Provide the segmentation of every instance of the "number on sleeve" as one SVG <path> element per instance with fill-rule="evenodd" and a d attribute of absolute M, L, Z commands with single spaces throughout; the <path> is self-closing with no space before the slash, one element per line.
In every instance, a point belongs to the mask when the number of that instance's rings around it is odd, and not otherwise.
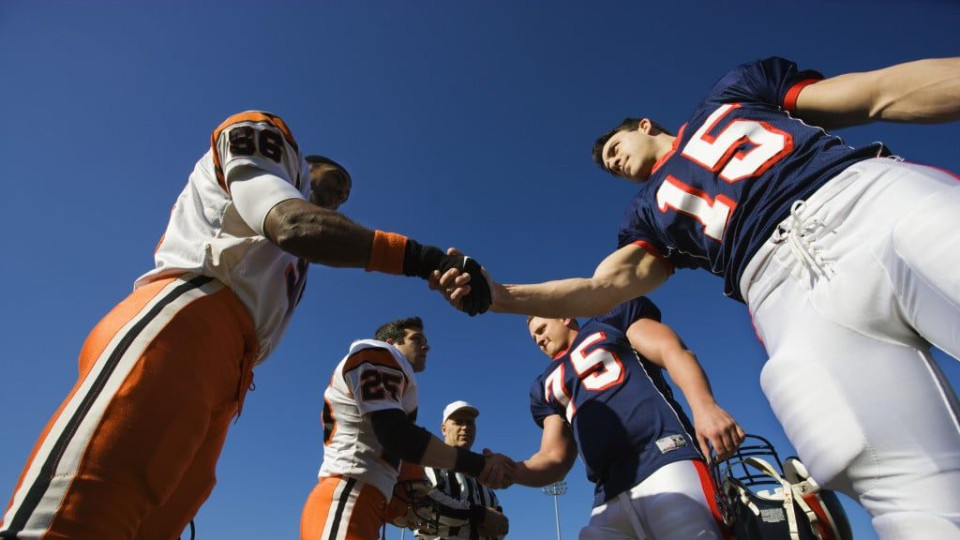
<path fill-rule="evenodd" d="M 283 156 L 283 148 L 284 142 L 281 135 L 270 129 L 255 129 L 250 126 L 238 126 L 229 131 L 229 144 L 230 152 L 236 155 L 245 156 L 253 155 L 257 150 L 262 155 L 275 162 L 279 163 Z"/>
<path fill-rule="evenodd" d="M 375 369 L 366 369 L 361 375 L 360 379 L 361 387 L 361 398 L 365 401 L 370 401 L 383 400 L 389 395 L 392 400 L 399 401 L 400 397 L 399 394 L 403 379 L 401 375 Z"/>

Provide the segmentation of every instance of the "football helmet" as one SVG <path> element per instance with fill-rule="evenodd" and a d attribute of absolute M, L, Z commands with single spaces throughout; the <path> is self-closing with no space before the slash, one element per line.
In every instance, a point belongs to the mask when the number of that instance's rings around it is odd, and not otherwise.
<path fill-rule="evenodd" d="M 771 443 L 763 437 L 748 434 L 739 450 L 728 459 L 714 464 L 713 475 L 716 488 L 718 508 L 725 522 L 740 540 L 852 540 L 852 534 L 847 517 L 835 493 L 821 488 L 809 475 L 799 458 L 791 457 L 782 462 Z"/>
<path fill-rule="evenodd" d="M 426 496 L 433 488 L 422 466 L 411 463 L 403 462 L 393 491 L 393 495 L 387 506 L 385 520 L 397 527 L 423 531 L 431 534 L 436 532 L 439 524 L 439 510 L 436 502 Z"/>

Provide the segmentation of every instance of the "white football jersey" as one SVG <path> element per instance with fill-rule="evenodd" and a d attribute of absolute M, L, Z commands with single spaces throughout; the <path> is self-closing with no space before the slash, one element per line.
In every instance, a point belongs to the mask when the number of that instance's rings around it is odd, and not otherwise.
<path fill-rule="evenodd" d="M 257 231 L 262 229 L 262 223 L 248 224 L 239 214 L 230 191 L 231 182 L 242 174 L 265 173 L 290 183 L 303 198 L 308 198 L 310 187 L 309 169 L 290 131 L 280 118 L 265 112 L 249 111 L 230 117 L 212 133 L 210 149 L 197 163 L 174 207 L 166 230 L 155 252 L 155 268 L 138 279 L 134 287 L 171 275 L 194 273 L 214 277 L 232 289 L 251 313 L 260 343 L 258 362 L 263 361 L 278 344 L 305 285 L 308 263 L 282 250 Z M 291 196 L 275 194 L 273 204 Z"/>
<path fill-rule="evenodd" d="M 339 475 L 349 476 L 375 487 L 389 500 L 398 474 L 400 459 L 386 453 L 375 436 L 369 413 L 387 409 L 401 409 L 413 420 L 418 405 L 416 380 L 411 365 L 397 349 L 388 343 L 374 340 L 359 340 L 352 344 L 348 354 L 338 365 L 324 394 L 323 422 L 324 426 L 324 455 L 319 477 Z"/>

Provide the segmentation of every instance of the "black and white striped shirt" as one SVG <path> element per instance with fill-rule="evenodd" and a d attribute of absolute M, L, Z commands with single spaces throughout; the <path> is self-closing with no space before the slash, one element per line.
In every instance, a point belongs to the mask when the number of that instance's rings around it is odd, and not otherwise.
<path fill-rule="evenodd" d="M 503 537 L 485 536 L 481 537 L 478 531 L 479 523 L 470 518 L 479 514 L 478 508 L 491 507 L 503 512 L 494 491 L 480 484 L 473 478 L 464 474 L 425 466 L 426 475 L 435 487 L 427 496 L 437 504 L 439 512 L 439 526 L 436 534 L 421 530 L 416 531 L 417 538 L 424 540 L 460 539 L 469 540 L 498 540 Z"/>

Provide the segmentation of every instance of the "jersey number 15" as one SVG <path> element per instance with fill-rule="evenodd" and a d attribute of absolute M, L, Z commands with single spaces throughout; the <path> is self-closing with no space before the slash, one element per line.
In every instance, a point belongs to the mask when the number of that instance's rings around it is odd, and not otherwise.
<path fill-rule="evenodd" d="M 741 106 L 737 104 L 725 104 L 712 113 L 683 149 L 682 155 L 699 166 L 718 175 L 724 182 L 733 183 L 762 174 L 783 157 L 793 151 L 793 137 L 788 133 L 774 128 L 765 122 L 739 118 L 733 120 L 716 135 L 709 134 L 727 114 Z M 671 209 L 701 221 L 705 235 L 721 242 L 729 219 L 737 203 L 724 195 L 712 197 L 707 193 L 692 187 L 669 175 L 657 192 L 657 201 L 660 211 L 664 213 Z M 751 143 L 749 149 L 737 151 L 745 142 Z"/>

